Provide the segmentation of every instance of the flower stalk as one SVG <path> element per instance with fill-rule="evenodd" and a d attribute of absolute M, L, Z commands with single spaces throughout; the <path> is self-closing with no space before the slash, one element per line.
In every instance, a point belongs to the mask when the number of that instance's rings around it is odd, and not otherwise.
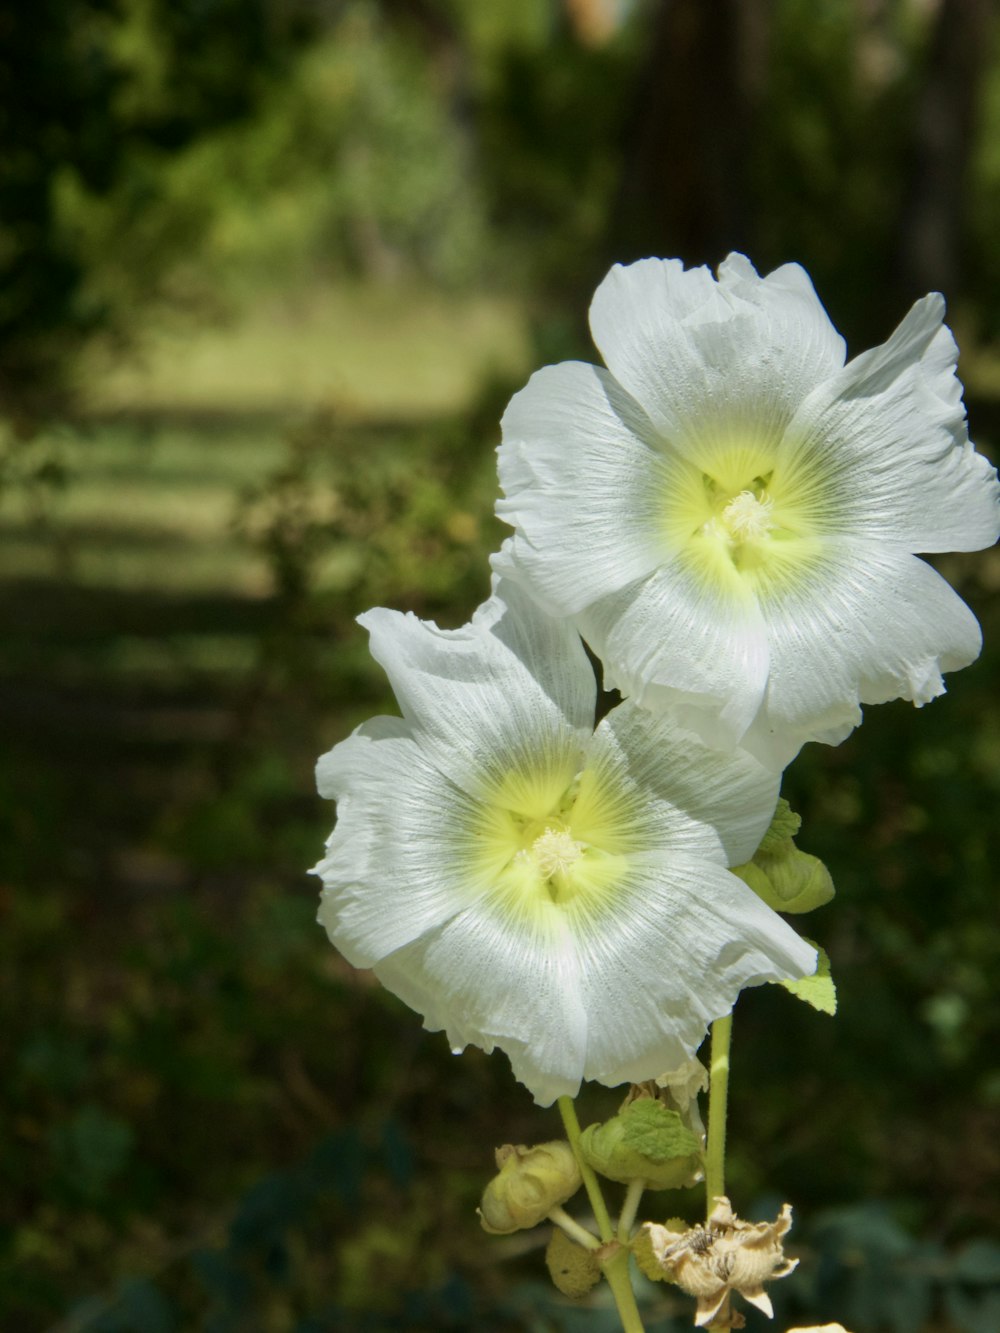
<path fill-rule="evenodd" d="M 732 1013 L 716 1020 L 711 1027 L 711 1054 L 707 1137 L 705 1160 L 706 1217 L 711 1215 L 718 1198 L 725 1195 L 725 1161 L 726 1127 L 732 1022 Z"/>
<path fill-rule="evenodd" d="M 581 1131 L 573 1100 L 566 1096 L 560 1096 L 557 1102 L 568 1140 L 573 1150 L 594 1215 L 601 1240 L 606 1243 L 614 1239 L 614 1231 L 599 1182 L 595 1173 L 585 1160 L 581 1148 Z"/>
<path fill-rule="evenodd" d="M 601 1246 L 601 1242 L 590 1232 L 569 1215 L 562 1206 L 556 1206 L 548 1214 L 548 1218 L 557 1226 L 572 1240 L 587 1250 L 598 1250 Z"/>
<path fill-rule="evenodd" d="M 644 1325 L 636 1303 L 629 1272 L 630 1251 L 622 1246 L 613 1256 L 601 1266 L 613 1295 L 622 1325 L 623 1333 L 644 1333 Z"/>
<path fill-rule="evenodd" d="M 708 1117 L 705 1163 L 706 1217 L 710 1217 L 719 1198 L 725 1196 L 725 1153 L 732 1028 L 732 1013 L 719 1018 L 712 1025 Z M 728 1295 L 708 1333 L 724 1333 L 730 1327 L 729 1300 Z"/>
<path fill-rule="evenodd" d="M 628 1184 L 626 1195 L 619 1218 L 617 1234 L 618 1239 L 623 1245 L 628 1243 L 635 1220 L 639 1204 L 647 1183 L 639 1177 Z"/>
<path fill-rule="evenodd" d="M 601 1239 L 608 1248 L 610 1256 L 602 1262 L 601 1268 L 611 1290 L 622 1325 L 623 1333 L 644 1333 L 644 1328 L 632 1288 L 629 1271 L 629 1251 L 614 1240 L 614 1230 L 597 1176 L 584 1158 L 581 1147 L 581 1131 L 573 1100 L 562 1095 L 557 1102 L 568 1140 L 577 1159 L 585 1188 L 594 1213 Z"/>

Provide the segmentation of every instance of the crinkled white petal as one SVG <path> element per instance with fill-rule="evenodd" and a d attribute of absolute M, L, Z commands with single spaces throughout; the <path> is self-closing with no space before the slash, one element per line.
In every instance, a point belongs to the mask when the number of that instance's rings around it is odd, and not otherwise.
<path fill-rule="evenodd" d="M 563 914 L 556 910 L 517 914 L 501 896 L 483 902 L 382 961 L 375 968 L 376 976 L 392 991 L 423 1016 L 426 1028 L 445 1031 L 453 1051 L 474 1044 L 488 1052 L 498 1045 L 511 1059 L 514 1074 L 543 1105 L 564 1093 L 576 1094 L 586 1058 L 588 1015 L 581 996 L 580 968 L 574 939 Z"/>
<path fill-rule="evenodd" d="M 545 615 L 528 593 L 505 581 L 462 629 L 443 630 L 414 616 L 378 608 L 357 618 L 371 633 L 371 652 L 385 669 L 403 713 L 413 727 L 424 750 L 454 783 L 473 793 L 496 785 L 524 766 L 528 755 L 534 768 L 575 773 L 579 752 L 591 735 L 596 695 L 595 678 L 578 635 L 571 624 Z"/>
<path fill-rule="evenodd" d="M 694 730 L 710 745 L 728 749 L 736 744 L 758 711 L 767 679 L 769 660 L 765 625 L 755 600 L 698 578 L 677 564 L 664 565 L 643 581 L 597 601 L 577 617 L 581 632 L 603 663 L 606 683 L 656 712 L 672 707 L 683 724 Z"/>
<path fill-rule="evenodd" d="M 813 475 L 827 494 L 827 505 L 814 517 L 827 530 L 879 539 L 910 551 L 931 552 L 981 549 L 1000 537 L 1000 491 L 994 467 L 968 441 L 960 384 L 956 376 L 957 349 L 950 331 L 942 323 L 944 304 L 940 295 L 919 300 L 886 343 L 855 358 L 836 376 L 810 396 L 790 426 L 779 457 Z"/>
<path fill-rule="evenodd" d="M 646 259 L 627 266 L 615 265 L 596 291 L 589 315 L 593 337 L 613 375 L 638 402 L 665 437 L 685 452 L 697 444 L 702 458 L 705 445 L 743 431 L 777 440 L 808 391 L 843 367 L 844 342 L 833 327 L 804 270 L 789 263 L 761 279 L 744 256 L 733 253 L 719 269 L 718 283 L 707 268 L 684 269 L 679 260 Z"/>
<path fill-rule="evenodd" d="M 763 606 L 771 649 L 770 672 L 764 706 L 742 743 L 765 763 L 786 764 L 807 739 L 841 741 L 861 719 L 860 704 L 903 698 L 923 705 L 944 691 L 943 672 L 959 669 L 975 660 L 981 648 L 981 630 L 971 611 L 938 573 L 919 558 L 875 542 L 854 541 L 830 542 L 827 556 L 802 585 L 768 601 Z"/>
<path fill-rule="evenodd" d="M 627 818 L 647 851 L 669 851 L 700 856 L 724 866 L 738 865 L 750 859 L 768 829 L 779 795 L 780 775 L 763 766 L 743 750 L 728 752 L 710 749 L 679 726 L 672 711 L 658 716 L 628 701 L 611 710 L 596 730 L 588 761 L 606 790 L 628 793 Z"/>
<path fill-rule="evenodd" d="M 738 878 L 704 860 L 664 851 L 632 860 L 627 891 L 611 921 L 587 921 L 577 940 L 584 1002 L 589 1018 L 587 1056 L 582 1076 L 613 1086 L 623 1082 L 643 1082 L 693 1056 L 712 1021 L 730 1011 L 742 987 L 811 974 L 816 967 L 816 952 Z"/>
<path fill-rule="evenodd" d="M 498 451 L 500 483 L 506 497 L 497 503 L 497 515 L 516 528 L 509 546 L 514 565 L 528 575 L 535 590 L 557 614 L 574 614 L 599 596 L 609 593 L 654 570 L 664 555 L 662 497 L 670 482 L 671 460 L 649 445 L 655 431 L 639 407 L 606 370 L 572 361 L 542 369 L 512 399 L 502 420 L 503 441 Z"/>
<path fill-rule="evenodd" d="M 465 909 L 481 889 L 468 872 L 468 824 L 476 812 L 469 798 L 442 774 L 412 737 L 410 725 L 401 719 L 377 718 L 366 723 L 321 758 L 316 768 L 320 795 L 337 800 L 337 822 L 324 856 L 313 869 L 325 883 L 318 917 L 334 943 L 354 966 L 370 967 L 381 958 Z"/>
<path fill-rule="evenodd" d="M 809 974 L 815 968 L 816 952 L 735 876 L 701 858 L 663 852 L 631 857 L 628 876 L 606 911 L 594 914 L 582 906 L 517 918 L 499 902 L 479 905 L 382 961 L 374 969 L 385 985 L 421 1014 L 428 1029 L 445 1029 L 453 1049 L 472 1043 L 488 1051 L 497 1045 L 509 1055 L 515 1075 L 543 1106 L 561 1095 L 575 1095 L 583 1078 L 614 1086 L 626 1081 L 643 1081 L 691 1057 L 714 1019 L 729 1011 L 743 986 Z"/>

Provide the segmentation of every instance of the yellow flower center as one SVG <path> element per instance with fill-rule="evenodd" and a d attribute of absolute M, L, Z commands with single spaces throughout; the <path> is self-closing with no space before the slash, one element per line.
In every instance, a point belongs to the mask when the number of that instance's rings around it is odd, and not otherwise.
<path fill-rule="evenodd" d="M 471 829 L 472 866 L 479 880 L 517 901 L 522 909 L 547 910 L 569 906 L 594 908 L 608 900 L 608 894 L 627 869 L 624 854 L 631 844 L 623 806 L 588 769 L 579 774 L 511 774 L 481 808 L 479 817 Z"/>
<path fill-rule="evenodd" d="M 779 586 L 795 580 L 809 568 L 818 550 L 825 486 L 798 466 L 779 466 L 770 451 L 735 445 L 717 447 L 700 469 L 693 461 L 672 472 L 664 494 L 664 533 L 669 554 L 680 557 L 700 580 L 720 585 L 734 596 L 764 596 Z"/>

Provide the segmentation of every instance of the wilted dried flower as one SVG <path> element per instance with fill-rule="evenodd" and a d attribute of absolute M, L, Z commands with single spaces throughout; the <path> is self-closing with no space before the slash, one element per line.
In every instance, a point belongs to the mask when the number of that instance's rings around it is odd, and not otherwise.
<path fill-rule="evenodd" d="M 715 1322 L 729 1293 L 734 1290 L 769 1317 L 774 1317 L 771 1302 L 764 1289 L 764 1282 L 789 1275 L 799 1261 L 784 1257 L 781 1239 L 791 1226 L 791 1206 L 785 1203 L 774 1223 L 748 1223 L 735 1216 L 727 1198 L 720 1197 L 706 1224 L 678 1232 L 656 1224 L 647 1224 L 645 1228 L 653 1253 L 668 1277 L 683 1290 L 697 1299 L 695 1326 L 702 1327 Z M 742 1318 L 732 1317 L 732 1327 L 742 1327 Z"/>

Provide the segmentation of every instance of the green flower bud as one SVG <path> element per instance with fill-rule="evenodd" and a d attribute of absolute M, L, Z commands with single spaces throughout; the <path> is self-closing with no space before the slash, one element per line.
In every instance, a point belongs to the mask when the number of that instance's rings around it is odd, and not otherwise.
<path fill-rule="evenodd" d="M 797 849 L 793 837 L 802 822 L 780 798 L 771 824 L 751 862 L 732 868 L 732 872 L 744 880 L 764 902 L 774 910 L 787 913 L 804 913 L 823 905 L 834 896 L 834 887 L 828 870 L 819 859 Z"/>
<path fill-rule="evenodd" d="M 620 1113 L 605 1123 L 588 1126 L 582 1135 L 581 1146 L 584 1158 L 592 1168 L 609 1179 L 622 1182 L 641 1178 L 651 1190 L 692 1186 L 701 1176 L 701 1145 L 698 1137 L 685 1126 L 679 1114 L 656 1099 L 642 1098 L 625 1105 Z"/>
<path fill-rule="evenodd" d="M 585 1296 L 601 1280 L 601 1269 L 594 1251 L 586 1249 L 572 1240 L 556 1226 L 546 1251 L 545 1259 L 552 1281 L 562 1294 L 575 1299 Z"/>
<path fill-rule="evenodd" d="M 758 850 L 767 853 L 777 850 L 784 842 L 797 836 L 801 826 L 801 817 L 793 811 L 785 798 L 779 796 L 770 825 L 761 841 Z"/>
<path fill-rule="evenodd" d="M 479 1212 L 482 1227 L 491 1234 L 507 1234 L 536 1226 L 556 1207 L 568 1200 L 581 1185 L 581 1175 L 570 1145 L 565 1141 L 553 1141 L 531 1147 L 506 1145 L 496 1150 L 496 1161 L 499 1172 L 488 1184 L 483 1194 Z"/>

